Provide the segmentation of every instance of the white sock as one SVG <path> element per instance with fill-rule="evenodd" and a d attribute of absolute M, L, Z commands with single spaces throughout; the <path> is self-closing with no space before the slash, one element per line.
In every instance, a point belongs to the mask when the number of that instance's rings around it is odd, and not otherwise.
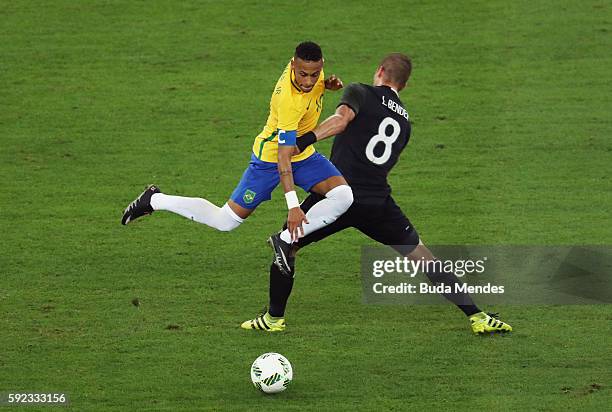
<path fill-rule="evenodd" d="M 163 210 L 172 212 L 180 215 L 188 219 L 204 224 L 221 231 L 231 231 L 240 225 L 244 220 L 233 212 L 227 203 L 221 208 L 202 198 L 196 198 L 168 195 L 161 193 L 154 193 L 151 198 L 151 205 L 154 210 Z"/>
<path fill-rule="evenodd" d="M 353 202 L 353 194 L 351 188 L 347 185 L 341 185 L 332 189 L 326 194 L 326 198 L 316 203 L 306 214 L 307 220 L 310 222 L 302 225 L 304 230 L 304 236 L 305 236 L 325 226 L 332 223 L 348 209 Z M 281 239 L 287 243 L 291 243 L 291 234 L 287 228 L 280 235 Z M 303 237 L 299 231 L 300 237 Z"/>

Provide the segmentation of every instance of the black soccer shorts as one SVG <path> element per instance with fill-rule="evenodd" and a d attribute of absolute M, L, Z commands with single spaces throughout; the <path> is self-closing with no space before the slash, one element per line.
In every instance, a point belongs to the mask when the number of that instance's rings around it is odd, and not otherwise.
<path fill-rule="evenodd" d="M 380 243 L 391 246 L 404 257 L 419 245 L 419 234 L 390 195 L 382 204 L 375 205 L 369 204 L 361 204 L 355 201 L 347 211 L 334 222 L 300 239 L 295 246 L 302 248 L 314 242 L 319 241 L 347 228 L 354 227 L 372 239 Z M 311 194 L 301 203 L 301 208 L 305 213 L 316 203 L 325 198 L 317 194 Z"/>

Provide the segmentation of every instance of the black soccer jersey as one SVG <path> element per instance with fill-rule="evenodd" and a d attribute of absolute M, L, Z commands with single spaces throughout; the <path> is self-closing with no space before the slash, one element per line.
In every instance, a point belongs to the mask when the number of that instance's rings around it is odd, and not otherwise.
<path fill-rule="evenodd" d="M 387 179 L 388 173 L 398 161 L 401 152 L 409 141 L 411 127 L 408 114 L 395 91 L 387 86 L 372 86 L 357 83 L 347 86 L 338 106 L 347 105 L 357 114 L 344 131 L 335 137 L 331 154 L 331 160 L 352 187 L 356 203 L 376 204 L 384 202 L 391 192 Z"/>

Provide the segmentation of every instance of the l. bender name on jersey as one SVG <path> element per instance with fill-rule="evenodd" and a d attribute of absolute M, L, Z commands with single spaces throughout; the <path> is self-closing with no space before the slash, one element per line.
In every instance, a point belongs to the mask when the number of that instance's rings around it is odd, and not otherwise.
<path fill-rule="evenodd" d="M 407 120 L 409 120 L 409 116 L 407 111 L 399 104 L 393 100 L 389 99 L 386 99 L 385 96 L 382 96 L 382 105 L 387 107 L 391 110 L 397 113 L 403 117 Z"/>

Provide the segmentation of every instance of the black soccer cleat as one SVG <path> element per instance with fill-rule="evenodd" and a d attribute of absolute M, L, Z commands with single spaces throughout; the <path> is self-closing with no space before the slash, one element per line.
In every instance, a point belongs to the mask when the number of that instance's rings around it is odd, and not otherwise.
<path fill-rule="evenodd" d="M 291 244 L 284 242 L 280 237 L 280 233 L 268 237 L 268 242 L 270 246 L 271 246 L 274 252 L 274 264 L 278 267 L 282 274 L 286 276 L 293 277 L 294 269 L 294 264 L 295 258 L 292 256 L 290 256 Z"/>
<path fill-rule="evenodd" d="M 150 204 L 152 195 L 156 193 L 161 193 L 160 189 L 154 185 L 149 185 L 144 192 L 139 195 L 134 201 L 130 203 L 124 211 L 123 216 L 121 220 L 122 225 L 126 225 L 130 222 L 142 216 L 147 215 L 153 213 L 153 209 Z"/>

